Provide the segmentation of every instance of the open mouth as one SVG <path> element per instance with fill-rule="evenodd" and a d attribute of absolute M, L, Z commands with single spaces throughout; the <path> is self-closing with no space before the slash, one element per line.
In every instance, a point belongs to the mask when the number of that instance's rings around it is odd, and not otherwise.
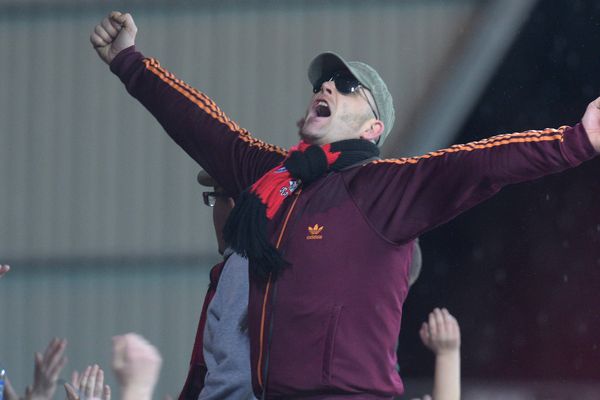
<path fill-rule="evenodd" d="M 327 117 L 331 116 L 331 111 L 327 102 L 323 100 L 317 100 L 315 104 L 314 108 L 316 116 L 319 117 Z"/>

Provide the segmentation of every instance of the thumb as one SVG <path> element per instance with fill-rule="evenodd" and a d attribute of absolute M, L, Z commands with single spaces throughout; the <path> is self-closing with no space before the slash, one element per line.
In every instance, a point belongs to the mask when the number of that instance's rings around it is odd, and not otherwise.
<path fill-rule="evenodd" d="M 37 367 L 41 367 L 41 366 L 43 362 L 43 357 L 41 353 L 39 352 L 35 352 L 34 356 L 34 360 L 35 364 Z"/>
<path fill-rule="evenodd" d="M 111 19 L 119 24 L 127 31 L 134 34 L 137 32 L 137 28 L 131 14 L 127 13 L 122 13 L 117 11 L 113 11 L 110 15 Z"/>

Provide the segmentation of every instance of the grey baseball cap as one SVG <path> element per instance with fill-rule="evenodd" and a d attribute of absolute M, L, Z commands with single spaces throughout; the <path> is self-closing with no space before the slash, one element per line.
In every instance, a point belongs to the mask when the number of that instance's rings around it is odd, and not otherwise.
<path fill-rule="evenodd" d="M 375 69 L 365 63 L 357 61 L 346 61 L 340 56 L 332 52 L 326 52 L 320 54 L 313 59 L 309 66 L 308 73 L 309 80 L 313 86 L 324 76 L 332 75 L 336 72 L 344 70 L 348 70 L 364 87 L 370 91 L 374 99 L 379 118 L 384 123 L 384 130 L 377 144 L 381 146 L 393 127 L 395 119 L 395 114 L 392 97 L 385 83 Z"/>

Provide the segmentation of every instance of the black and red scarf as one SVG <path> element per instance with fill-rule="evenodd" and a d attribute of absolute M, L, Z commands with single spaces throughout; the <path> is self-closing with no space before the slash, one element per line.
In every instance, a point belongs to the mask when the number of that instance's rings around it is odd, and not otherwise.
<path fill-rule="evenodd" d="M 267 223 L 274 217 L 286 198 L 301 186 L 306 186 L 331 171 L 339 171 L 345 168 L 379 156 L 379 148 L 371 142 L 363 139 L 350 139 L 319 146 L 302 142 L 291 148 L 285 160 L 267 173 L 241 194 L 227 221 L 224 231 L 224 238 L 231 248 L 244 257 L 248 258 L 251 271 L 265 278 L 271 275 L 274 279 L 288 263 L 281 255 L 277 248 L 271 243 L 267 235 Z"/>

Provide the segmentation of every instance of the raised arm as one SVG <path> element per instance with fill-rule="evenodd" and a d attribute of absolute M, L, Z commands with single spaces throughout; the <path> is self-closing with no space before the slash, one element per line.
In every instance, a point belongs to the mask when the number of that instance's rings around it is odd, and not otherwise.
<path fill-rule="evenodd" d="M 36 352 L 34 358 L 34 375 L 33 384 L 27 386 L 25 391 L 24 400 L 53 400 L 56 389 L 59 376 L 67 361 L 65 351 L 67 343 L 65 339 L 54 338 L 48 345 L 43 354 L 40 352 Z M 8 380 L 5 383 L 5 398 L 8 400 L 19 400 L 19 397 Z"/>
<path fill-rule="evenodd" d="M 454 317 L 444 308 L 442 309 L 437 308 L 429 314 L 428 322 L 423 322 L 420 332 L 420 336 L 423 344 L 431 350 L 435 355 L 435 365 L 433 395 L 433 399 L 438 400 L 460 400 L 460 331 L 458 323 Z"/>
<path fill-rule="evenodd" d="M 97 25 L 91 35 L 90 39 L 99 56 L 122 81 L 130 94 L 141 102 L 159 122 L 174 141 L 178 144 L 230 193 L 234 196 L 251 184 L 280 162 L 286 154 L 285 150 L 258 140 L 227 117 L 208 96 L 184 83 L 164 68 L 154 59 L 144 57 L 134 46 L 137 28 L 131 15 L 113 12 Z"/>
<path fill-rule="evenodd" d="M 109 386 L 104 384 L 104 371 L 97 365 L 87 367 L 77 382 L 73 384 L 66 383 L 64 386 L 66 391 L 66 396 L 67 400 L 111 400 L 111 390 Z"/>
<path fill-rule="evenodd" d="M 395 242 L 406 242 L 443 223 L 494 195 L 503 187 L 509 184 L 532 180 L 576 166 L 598 154 L 589 139 L 594 136 L 589 134 L 581 123 L 573 127 L 564 126 L 560 128 L 500 135 L 479 141 L 455 146 L 418 157 L 375 161 L 357 170 L 354 175 L 348 174 L 348 186 L 358 205 L 381 234 Z"/>
<path fill-rule="evenodd" d="M 32 399 L 39 400 L 50 400 L 54 398 L 54 394 L 56 390 L 58 380 L 61 372 L 67 361 L 65 354 L 67 343 L 66 339 L 54 338 L 48 345 L 43 354 L 40 352 L 35 352 L 34 367 L 34 380 L 31 389 Z"/>

